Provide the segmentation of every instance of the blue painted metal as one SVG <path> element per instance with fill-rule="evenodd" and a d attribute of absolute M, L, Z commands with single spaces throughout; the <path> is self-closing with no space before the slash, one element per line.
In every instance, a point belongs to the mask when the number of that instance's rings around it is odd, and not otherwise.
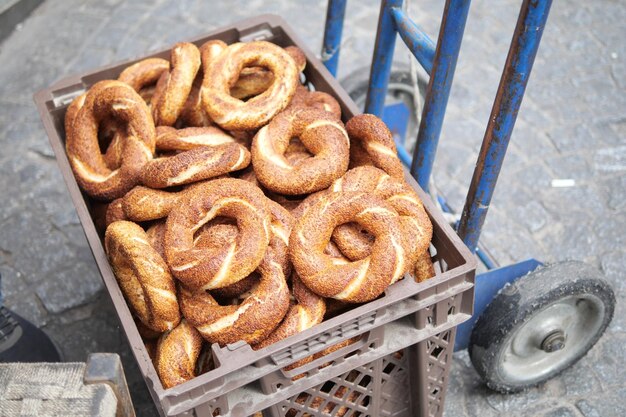
<path fill-rule="evenodd" d="M 548 0 L 525 0 L 522 5 L 512 42 L 510 48 L 477 163 L 469 189 L 458 232 L 466 245 L 472 250 L 476 248 L 497 180 L 530 74 L 552 1 Z"/>
<path fill-rule="evenodd" d="M 435 45 L 428 35 L 416 24 L 412 20 L 402 8 L 391 8 L 391 14 L 394 19 L 397 31 L 401 38 L 418 61 L 429 75 L 431 74 L 435 50 Z"/>
<path fill-rule="evenodd" d="M 444 11 L 430 79 L 420 124 L 411 172 L 423 189 L 428 191 L 428 184 L 437 147 L 456 66 L 466 22 L 470 4 L 470 0 L 447 0 Z"/>
<path fill-rule="evenodd" d="M 475 252 L 479 259 L 488 270 L 491 270 L 499 267 L 498 263 L 484 246 L 479 243 L 477 247 L 476 246 Z M 455 213 L 453 209 L 448 205 L 444 197 L 438 194 L 437 199 L 443 211 L 447 213 Z M 459 224 L 458 222 L 454 226 L 456 230 Z"/>
<path fill-rule="evenodd" d="M 396 140 L 396 143 L 397 153 L 400 160 L 406 167 L 410 167 L 412 161 L 412 157 L 411 156 L 402 143 Z"/>
<path fill-rule="evenodd" d="M 404 146 L 404 142 L 406 135 L 406 130 L 408 125 L 408 121 L 410 117 L 410 111 L 405 103 L 400 102 L 392 105 L 388 105 L 384 107 L 383 115 L 382 119 L 385 123 L 391 132 L 395 143 L 398 157 L 405 166 L 410 166 L 411 160 L 412 159 L 409 153 Z"/>
<path fill-rule="evenodd" d="M 455 343 L 455 351 L 466 349 L 468 347 L 472 330 L 476 321 L 485 310 L 491 301 L 506 284 L 511 283 L 533 271 L 544 264 L 535 259 L 529 259 L 518 263 L 495 269 L 489 271 L 476 276 L 475 289 L 474 313 L 471 319 L 458 326 Z"/>
<path fill-rule="evenodd" d="M 374 52 L 372 61 L 368 92 L 365 107 L 365 113 L 373 114 L 379 117 L 382 117 L 384 105 L 392 64 L 396 38 L 395 24 L 391 12 L 391 8 L 401 8 L 403 0 L 382 0 L 380 12 Z"/>
<path fill-rule="evenodd" d="M 477 246 L 475 253 L 479 259 L 488 270 L 492 270 L 492 269 L 496 268 L 496 265 L 489 256 L 486 252 L 479 247 Z"/>
<path fill-rule="evenodd" d="M 383 120 L 391 132 L 396 143 L 404 143 L 409 120 L 411 116 L 411 112 L 408 106 L 403 102 L 398 102 L 384 106 L 382 119 Z"/>
<path fill-rule="evenodd" d="M 398 157 L 405 166 L 410 167 L 412 158 L 404 146 L 404 142 L 406 137 L 406 132 L 411 114 L 410 110 L 404 102 L 399 102 L 390 105 L 386 105 L 383 110 L 383 115 L 382 119 L 390 130 L 393 136 L 396 145 Z"/>
<path fill-rule="evenodd" d="M 332 75 L 336 76 L 338 66 L 344 19 L 347 0 L 329 0 L 328 4 L 323 44 L 322 53 L 322 61 Z"/>

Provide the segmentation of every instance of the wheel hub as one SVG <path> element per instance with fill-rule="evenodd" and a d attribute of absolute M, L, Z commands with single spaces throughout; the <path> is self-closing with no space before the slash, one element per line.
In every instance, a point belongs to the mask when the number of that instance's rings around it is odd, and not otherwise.
<path fill-rule="evenodd" d="M 580 352 L 586 345 L 589 338 L 596 333 L 601 324 L 604 313 L 604 305 L 596 296 L 589 294 L 569 295 L 557 300 L 542 309 L 537 311 L 524 323 L 513 332 L 505 343 L 505 347 L 501 358 L 500 371 L 507 379 L 521 383 L 539 379 L 562 367 L 573 358 L 580 356 Z"/>
<path fill-rule="evenodd" d="M 566 338 L 565 333 L 561 330 L 556 330 L 547 335 L 542 342 L 540 348 L 545 352 L 550 353 L 561 350 L 565 347 L 565 342 Z"/>

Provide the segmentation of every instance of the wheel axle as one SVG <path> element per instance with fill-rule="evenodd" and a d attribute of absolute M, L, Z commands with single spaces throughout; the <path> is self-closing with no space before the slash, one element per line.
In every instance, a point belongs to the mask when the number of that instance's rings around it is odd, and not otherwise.
<path fill-rule="evenodd" d="M 542 342 L 540 347 L 544 352 L 551 353 L 563 349 L 565 346 L 566 334 L 561 330 L 556 330 L 547 335 Z"/>

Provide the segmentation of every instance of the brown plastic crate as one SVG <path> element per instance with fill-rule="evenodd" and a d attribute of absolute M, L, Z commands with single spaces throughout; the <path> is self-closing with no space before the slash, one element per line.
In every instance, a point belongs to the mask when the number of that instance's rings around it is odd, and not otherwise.
<path fill-rule="evenodd" d="M 434 232 L 431 251 L 436 271 L 436 277 L 421 283 L 406 278 L 393 285 L 378 299 L 358 307 L 294 336 L 255 352 L 245 342 L 222 347 L 212 345 L 216 368 L 188 382 L 167 390 L 162 387 L 110 267 L 101 241 L 89 212 L 91 200 L 78 188 L 65 153 L 63 121 L 66 109 L 73 99 L 99 80 L 115 79 L 124 68 L 138 60 L 131 60 L 64 79 L 35 95 L 35 101 L 90 246 L 133 352 L 155 403 L 162 415 L 194 415 L 201 416 L 222 415 L 245 416 L 279 403 L 359 367 L 378 362 L 388 354 L 418 343 L 413 349 L 426 351 L 429 344 L 441 334 L 453 339 L 455 327 L 472 315 L 475 260 L 430 200 L 407 172 L 407 179 L 419 194 L 433 223 Z M 341 105 L 344 121 L 359 113 L 356 105 L 320 62 L 279 16 L 263 15 L 234 24 L 191 41 L 198 45 L 209 39 L 221 39 L 228 43 L 265 39 L 282 46 L 298 45 L 307 56 L 306 81 L 316 89 L 333 95 Z M 287 365 L 342 341 L 359 336 L 358 342 L 294 371 L 287 372 L 282 369 Z M 426 384 L 433 384 L 427 354 L 423 353 L 419 361 L 422 384 L 412 383 L 411 388 L 417 390 Z M 440 382 L 432 401 L 442 402 L 446 382 Z M 149 56 L 169 57 L 169 48 Z M 443 373 L 438 380 L 445 381 L 449 362 L 444 362 Z M 292 382 L 292 376 L 305 372 L 308 376 Z M 376 416 L 381 409 L 373 410 L 367 414 Z"/>
<path fill-rule="evenodd" d="M 454 330 L 450 329 L 428 343 L 422 342 L 360 366 L 302 392 L 263 411 L 264 417 L 294 417 L 330 415 L 340 417 L 348 416 L 397 417 L 432 416 L 441 415 L 443 411 L 443 393 L 454 345 Z M 416 369 L 429 370 L 425 401 L 419 402 L 425 396 L 415 388 L 421 382 L 416 374 Z"/>

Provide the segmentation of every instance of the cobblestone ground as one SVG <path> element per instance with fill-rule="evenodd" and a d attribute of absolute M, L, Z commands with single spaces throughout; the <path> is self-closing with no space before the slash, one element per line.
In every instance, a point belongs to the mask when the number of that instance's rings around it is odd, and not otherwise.
<path fill-rule="evenodd" d="M 626 361 L 625 285 L 626 165 L 626 26 L 626 4 L 618 0 L 555 2 L 482 238 L 503 265 L 532 256 L 545 261 L 580 259 L 599 267 L 615 287 L 618 297 L 617 312 L 608 332 L 582 361 L 550 382 L 521 394 L 504 396 L 489 391 L 482 385 L 465 354 L 456 355 L 449 388 L 446 416 L 542 415 L 547 416 L 626 416 L 626 385 L 623 365 Z M 261 12 L 272 12 L 286 17 L 314 51 L 320 48 L 325 12 L 324 1 L 233 1 L 229 2 L 175 1 L 45 1 L 0 47 L 0 191 L 0 267 L 6 304 L 52 334 L 70 361 L 84 360 L 90 351 L 121 352 L 139 415 L 155 413 L 103 286 L 31 98 L 34 92 L 63 76 L 122 59 L 133 57 Z M 454 207 L 461 208 L 515 22 L 519 1 L 473 1 L 436 163 L 435 179 Z M 371 56 L 378 1 L 350 1 L 340 78 L 367 64 Z M 411 15 L 435 37 L 443 2 L 430 0 L 412 4 Z M 552 188 L 552 179 L 575 179 L 574 187 Z M 404 61 L 407 53 L 400 48 L 397 55 Z"/>

